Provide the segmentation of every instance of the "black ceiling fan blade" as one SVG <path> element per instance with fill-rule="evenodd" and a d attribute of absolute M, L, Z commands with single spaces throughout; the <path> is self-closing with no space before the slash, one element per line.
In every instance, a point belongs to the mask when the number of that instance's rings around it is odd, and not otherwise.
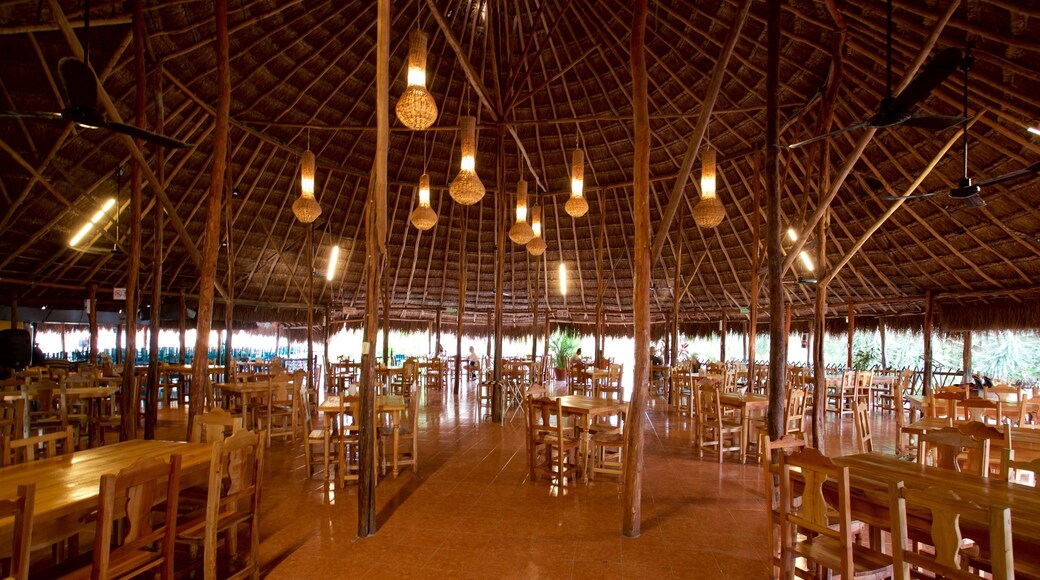
<path fill-rule="evenodd" d="M 1000 176 L 978 182 L 977 185 L 981 187 L 990 185 L 1034 174 L 1040 174 L 1040 162 L 1036 162 L 1029 166 Z"/>
<path fill-rule="evenodd" d="M 898 111 L 908 111 L 929 95 L 936 88 L 957 70 L 962 60 L 962 54 L 960 49 L 952 47 L 943 50 L 925 64 L 921 70 L 900 93 L 893 98 L 889 104 L 889 110 Z"/>
<path fill-rule="evenodd" d="M 121 123 L 105 122 L 103 127 L 112 131 L 128 135 L 135 138 L 165 147 L 172 148 L 189 148 L 189 144 L 163 135 L 151 132 L 145 130 L 134 126 Z"/>
<path fill-rule="evenodd" d="M 66 56 L 59 61 L 59 74 L 68 96 L 70 109 L 96 110 L 98 105 L 98 84 L 97 77 L 87 64 L 80 60 Z"/>
<path fill-rule="evenodd" d="M 919 194 L 914 194 L 903 196 L 882 196 L 882 200 L 893 201 L 904 199 L 908 200 L 913 199 L 922 199 L 936 196 L 937 195 L 950 192 L 949 190 L 940 190 L 942 191 L 937 191 Z"/>
<path fill-rule="evenodd" d="M 47 112 L 36 112 L 0 111 L 0 117 L 22 118 L 48 120 L 59 121 L 65 121 L 61 113 Z"/>
<path fill-rule="evenodd" d="M 816 136 L 791 144 L 786 145 L 786 149 L 796 149 L 815 142 L 831 137 L 843 134 L 850 131 L 861 128 L 867 125 L 867 122 L 862 122 L 821 135 Z"/>
<path fill-rule="evenodd" d="M 968 119 L 958 116 L 930 115 L 916 114 L 911 116 L 901 124 L 905 126 L 919 128 L 936 132 L 947 130 L 963 123 Z"/>

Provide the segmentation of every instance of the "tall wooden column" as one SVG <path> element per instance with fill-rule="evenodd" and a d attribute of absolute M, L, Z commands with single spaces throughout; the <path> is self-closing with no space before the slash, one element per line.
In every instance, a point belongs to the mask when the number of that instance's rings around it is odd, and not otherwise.
<path fill-rule="evenodd" d="M 468 206 L 461 206 L 462 218 L 462 235 L 460 239 L 459 289 L 457 315 L 456 336 L 457 357 L 455 375 L 454 393 L 458 396 L 463 376 L 462 368 L 464 364 L 462 339 L 463 335 L 463 320 L 465 308 L 465 300 L 467 281 L 466 261 L 468 232 Z"/>
<path fill-rule="evenodd" d="M 497 131 L 497 164 L 496 173 L 497 189 L 495 203 L 496 259 L 495 263 L 494 342 L 494 377 L 495 385 L 492 390 L 491 413 L 493 423 L 501 423 L 503 417 L 502 368 L 503 338 L 503 323 L 502 319 L 504 271 L 506 240 L 506 230 L 509 226 L 507 197 L 505 191 L 505 165 L 503 139 L 504 127 L 500 126 Z"/>
<path fill-rule="evenodd" d="M 92 283 L 88 285 L 88 295 L 87 299 L 88 313 L 89 345 L 89 361 L 92 366 L 98 365 L 98 339 L 97 306 L 97 288 L 96 284 Z"/>
<path fill-rule="evenodd" d="M 441 335 L 441 318 L 442 308 L 439 303 L 437 309 L 435 316 L 435 340 L 434 355 L 438 357 L 442 356 Z"/>
<path fill-rule="evenodd" d="M 932 358 L 932 342 L 933 320 L 934 313 L 932 292 L 929 289 L 926 294 L 926 298 L 923 333 L 923 356 L 924 360 L 923 381 L 923 393 L 926 397 L 931 394 L 932 390 L 933 361 Z"/>
<path fill-rule="evenodd" d="M 532 361 L 537 359 L 538 334 L 540 333 L 540 327 L 538 317 L 539 316 L 541 276 L 540 259 L 534 259 L 534 267 L 535 281 L 533 291 L 534 299 L 532 305 L 532 325 L 531 329 L 532 341 Z M 543 383 L 549 383 L 549 378 L 545 375 L 542 379 Z M 552 364 L 545 367 L 550 369 Z"/>
<path fill-rule="evenodd" d="M 216 77 L 218 90 L 215 128 L 213 142 L 213 160 L 210 176 L 211 181 L 206 206 L 205 239 L 200 277 L 199 296 L 196 319 L 196 342 L 192 367 L 192 388 L 187 429 L 190 435 L 195 416 L 201 413 L 211 402 L 211 388 L 208 365 L 209 337 L 212 321 L 214 295 L 216 284 L 216 265 L 220 241 L 221 208 L 228 149 L 229 119 L 231 96 L 227 15 L 227 0 L 216 0 L 215 16 L 216 24 Z"/>
<path fill-rule="evenodd" d="M 600 202 L 601 216 L 599 237 L 596 250 L 597 272 L 597 293 L 595 317 L 595 333 L 594 364 L 599 365 L 603 357 L 603 345 L 605 341 L 604 328 L 603 296 L 604 292 L 604 263 L 605 257 L 603 248 L 606 235 L 606 216 L 605 191 L 600 191 Z"/>
<path fill-rule="evenodd" d="M 678 218 L 679 243 L 678 243 L 674 273 L 674 281 L 673 300 L 671 316 L 671 341 L 669 355 L 670 365 L 674 366 L 678 363 L 679 321 L 679 312 L 682 293 L 681 276 L 682 267 L 683 249 L 682 237 L 683 229 L 683 218 L 686 212 L 680 212 Z M 668 389 L 668 396 L 671 397 L 671 389 Z"/>
<path fill-rule="evenodd" d="M 314 294 L 313 285 L 314 281 L 313 266 L 314 253 L 313 246 L 313 229 L 312 224 L 304 224 L 306 229 L 306 245 L 307 257 L 306 261 L 308 274 L 307 279 L 307 295 L 306 299 L 307 307 L 307 314 L 306 318 L 307 328 L 307 364 L 306 368 L 307 376 L 307 390 L 314 389 L 314 351 L 313 338 L 314 316 Z"/>
<path fill-rule="evenodd" d="M 847 357 L 846 368 L 852 370 L 853 366 L 854 349 L 853 345 L 855 326 L 855 307 L 854 302 L 850 301 L 848 303 L 848 312 L 847 316 L 848 320 L 847 331 Z"/>
<path fill-rule="evenodd" d="M 728 320 L 725 312 L 723 312 L 720 324 L 720 363 L 726 363 L 726 341 L 728 330 Z"/>
<path fill-rule="evenodd" d="M 766 134 L 766 150 L 764 171 L 766 184 L 767 226 L 767 258 L 769 278 L 769 305 L 770 351 L 768 381 L 768 428 L 769 436 L 774 439 L 780 436 L 783 421 L 787 350 L 786 336 L 784 335 L 785 309 L 783 290 L 783 261 L 781 211 L 781 187 L 779 181 L 779 62 L 781 46 L 781 0 L 768 0 L 767 25 Z"/>
<path fill-rule="evenodd" d="M 884 320 L 883 318 L 879 320 L 880 353 L 881 359 L 881 365 L 882 369 L 887 369 L 886 348 L 886 336 Z"/>
<path fill-rule="evenodd" d="M 971 331 L 966 331 L 962 333 L 963 339 L 962 361 L 963 375 L 963 382 L 967 384 L 972 382 L 972 335 Z"/>
<path fill-rule="evenodd" d="M 756 342 L 758 326 L 761 256 L 761 233 L 760 229 L 761 219 L 760 215 L 761 177 L 759 162 L 760 157 L 756 154 L 753 158 L 753 171 L 752 192 L 753 206 L 750 213 L 752 221 L 752 266 L 750 283 L 749 323 L 748 370 L 749 381 L 755 377 L 757 372 L 757 363 Z"/>
<path fill-rule="evenodd" d="M 375 443 L 375 342 L 378 330 L 379 285 L 386 231 L 387 159 L 389 145 L 389 53 L 391 18 L 391 0 L 378 0 L 377 11 L 376 76 L 376 148 L 371 181 L 374 187 L 369 187 L 366 225 L 367 281 L 364 341 L 361 371 L 361 388 L 359 410 L 361 427 L 358 502 L 358 537 L 366 537 L 376 533 L 375 483 Z"/>
<path fill-rule="evenodd" d="M 184 290 L 181 289 L 178 304 L 178 318 L 179 348 L 178 361 L 181 366 L 186 365 L 186 299 Z M 96 351 L 96 343 L 95 348 Z"/>
<path fill-rule="evenodd" d="M 631 46 L 632 90 L 634 136 L 633 167 L 633 199 L 635 234 L 633 254 L 634 262 L 634 293 L 633 300 L 635 349 L 632 398 L 625 433 L 629 452 L 624 456 L 623 535 L 630 538 L 639 537 L 641 528 L 641 487 L 643 471 L 643 428 L 649 378 L 650 314 L 650 266 L 651 250 L 649 182 L 650 134 L 648 103 L 648 82 L 645 54 L 645 29 L 647 14 L 647 0 L 635 0 L 633 7 Z"/>
<path fill-rule="evenodd" d="M 162 265 L 163 249 L 164 209 L 158 204 L 153 207 L 153 226 L 152 283 L 149 360 L 147 383 L 149 387 L 146 405 L 144 432 L 145 439 L 154 439 L 157 422 L 157 414 L 160 380 L 159 339 L 161 327 L 162 296 L 161 294 L 163 269 Z M 157 69 L 155 93 L 156 130 L 163 134 L 165 126 L 165 114 L 163 98 L 162 64 Z M 156 174 L 160 181 L 165 183 L 165 149 L 160 146 L 155 146 Z M 135 0 L 134 14 L 135 22 L 139 18 L 137 11 L 144 8 L 141 0 Z M 168 383 L 164 388 L 171 389 Z"/>

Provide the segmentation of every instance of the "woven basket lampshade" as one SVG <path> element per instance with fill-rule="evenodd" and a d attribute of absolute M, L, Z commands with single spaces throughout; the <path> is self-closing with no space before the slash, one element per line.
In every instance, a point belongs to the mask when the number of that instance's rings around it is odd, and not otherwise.
<path fill-rule="evenodd" d="M 534 256 L 540 256 L 546 251 L 546 243 L 542 237 L 541 216 L 541 209 L 538 205 L 532 208 L 532 229 L 534 236 L 527 244 L 526 246 L 530 254 Z"/>
<path fill-rule="evenodd" d="M 519 180 L 517 188 L 516 221 L 509 231 L 509 237 L 515 243 L 521 245 L 525 245 L 534 238 L 534 232 L 531 226 L 527 221 L 527 215 L 528 211 L 527 202 L 527 182 L 524 180 Z"/>
<path fill-rule="evenodd" d="M 405 126 L 414 130 L 424 130 L 430 127 L 436 120 L 438 113 L 436 102 L 425 86 L 426 76 L 427 42 L 427 35 L 415 28 L 410 34 L 410 42 L 408 56 L 407 79 L 407 87 L 398 100 L 396 106 L 396 113 L 398 118 Z"/>
<path fill-rule="evenodd" d="M 419 200 L 418 205 L 414 211 L 410 214 L 410 220 L 413 226 L 422 231 L 428 231 L 436 225 L 438 218 L 437 214 L 432 209 L 430 205 L 430 183 L 428 174 L 424 174 L 420 177 L 419 186 Z"/>
<path fill-rule="evenodd" d="M 461 141 L 461 154 L 460 171 L 449 187 L 449 193 L 454 200 L 463 205 L 472 205 L 478 203 L 483 197 L 486 189 L 475 172 L 475 118 L 471 116 L 464 116 L 460 118 Z"/>
<path fill-rule="evenodd" d="M 716 154 L 714 149 L 709 146 L 704 146 L 700 153 L 702 164 L 701 187 L 701 199 L 693 210 L 693 217 L 699 227 L 708 229 L 716 227 L 721 223 L 725 216 L 725 208 L 716 195 Z"/>
<path fill-rule="evenodd" d="M 297 219 L 301 222 L 307 224 L 314 222 L 322 212 L 320 204 L 316 200 L 314 195 L 316 159 L 313 153 L 307 149 L 301 157 L 301 196 L 292 204 L 292 210 Z"/>
<path fill-rule="evenodd" d="M 571 217 L 578 218 L 583 216 L 588 212 L 589 206 L 587 201 L 583 195 L 584 167 L 584 154 L 582 149 L 575 149 L 572 154 L 571 167 L 571 195 L 565 205 L 565 210 Z"/>

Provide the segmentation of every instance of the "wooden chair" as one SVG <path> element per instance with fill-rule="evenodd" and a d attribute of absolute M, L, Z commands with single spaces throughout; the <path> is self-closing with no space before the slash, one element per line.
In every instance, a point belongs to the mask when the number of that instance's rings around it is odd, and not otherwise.
<path fill-rule="evenodd" d="M 963 453 L 967 452 L 968 471 L 982 477 L 987 477 L 989 469 L 990 439 L 980 439 L 964 433 L 957 428 L 943 428 L 919 435 L 919 448 L 920 463 L 931 452 L 934 456 L 933 463 L 936 467 L 960 472 L 962 470 L 959 458 Z"/>
<path fill-rule="evenodd" d="M 999 476 L 1001 480 L 1040 488 L 1040 482 L 1037 478 L 1040 473 L 1040 458 L 1028 460 L 1015 460 L 1015 449 L 1005 447 L 1001 449 L 1000 471 Z"/>
<path fill-rule="evenodd" d="M 22 397 L 11 400 L 0 400 L 0 435 L 15 439 L 21 438 L 25 436 L 26 401 L 23 393 Z"/>
<path fill-rule="evenodd" d="M 269 444 L 273 437 L 285 437 L 296 443 L 296 419 L 298 402 L 291 385 L 292 375 L 282 374 L 270 377 L 268 384 L 268 394 L 266 407 L 259 408 L 259 424 L 266 430 Z"/>
<path fill-rule="evenodd" d="M 594 478 L 597 473 L 616 475 L 622 477 L 624 473 L 624 457 L 627 452 L 627 444 L 624 429 L 624 413 L 620 413 L 618 417 L 618 423 L 616 427 L 594 430 L 591 435 L 592 453 L 592 462 L 590 480 Z"/>
<path fill-rule="evenodd" d="M 683 370 L 675 372 L 672 376 L 672 404 L 676 411 L 680 414 L 692 415 L 695 411 L 693 386 L 693 379 L 690 373 Z"/>
<path fill-rule="evenodd" d="M 623 364 L 611 363 L 608 368 L 607 377 L 595 382 L 593 396 L 610 400 L 621 400 L 623 392 L 622 386 L 623 368 Z"/>
<path fill-rule="evenodd" d="M 873 452 L 870 418 L 867 406 L 857 399 L 854 403 L 854 420 L 858 453 L 868 453 Z"/>
<path fill-rule="evenodd" d="M 778 477 L 779 471 L 779 454 L 776 461 L 773 461 L 774 452 L 787 455 L 804 448 L 807 444 L 805 439 L 790 435 L 786 435 L 777 440 L 770 439 L 767 433 L 761 432 L 759 441 L 760 459 L 763 467 L 764 481 L 763 487 L 769 512 L 768 541 L 773 572 L 773 578 L 778 578 L 783 565 L 780 553 L 780 514 L 779 510 L 780 500 L 780 490 Z"/>
<path fill-rule="evenodd" d="M 567 420 L 563 412 L 561 400 L 542 397 L 529 397 L 527 402 L 528 414 L 528 445 L 530 477 L 532 481 L 536 481 L 539 474 L 547 474 L 551 479 L 555 478 L 559 485 L 565 485 L 567 481 L 577 470 L 577 456 L 581 441 L 566 424 Z"/>
<path fill-rule="evenodd" d="M 997 580 L 1014 579 L 1014 565 L 1010 508 L 994 505 L 985 509 L 972 502 L 972 498 L 960 496 L 951 489 L 909 489 L 900 482 L 893 484 L 891 492 L 892 538 L 893 544 L 894 578 L 901 580 L 911 578 L 911 566 L 930 572 L 937 577 L 963 579 L 979 577 L 967 570 L 973 554 L 965 548 L 965 522 L 980 526 L 987 531 L 989 550 L 984 559 L 992 571 L 992 577 Z M 908 545 L 908 508 L 931 514 L 931 525 L 914 532 L 927 534 L 934 549 L 933 553 L 914 551 Z"/>
<path fill-rule="evenodd" d="M 784 578 L 793 578 L 795 573 L 795 559 L 802 557 L 815 564 L 839 573 L 843 579 L 860 578 L 889 578 L 892 574 L 892 561 L 890 557 L 854 542 L 850 506 L 849 468 L 838 466 L 814 448 L 805 449 L 780 458 L 780 498 L 781 552 L 785 573 Z M 827 503 L 824 492 L 826 481 L 831 481 L 836 488 L 837 497 L 836 506 Z M 796 469 L 805 486 L 801 496 L 794 496 L 795 487 L 793 474 Z M 837 522 L 832 522 L 831 513 L 836 510 Z"/>
<path fill-rule="evenodd" d="M 569 395 L 575 395 L 592 396 L 592 376 L 590 371 L 583 366 L 575 365 L 568 369 L 567 374 L 567 386 Z"/>
<path fill-rule="evenodd" d="M 181 455 L 172 455 L 168 464 L 151 457 L 142 457 L 132 465 L 114 474 L 106 474 L 101 477 L 92 563 L 67 576 L 97 579 L 132 578 L 149 571 L 165 579 L 173 578 L 174 560 L 174 541 L 177 523 Z M 164 494 L 166 498 L 164 518 L 159 519 L 153 509 L 154 503 Z M 120 518 L 125 518 L 125 524 L 115 525 Z"/>
<path fill-rule="evenodd" d="M 34 520 L 35 494 L 35 483 L 19 484 L 16 495 L 6 498 L 0 499 L 0 519 L 13 517 L 12 536 L 12 543 L 10 547 L 10 556 L 6 571 L 0 569 L 0 573 L 6 572 L 5 579 L 22 580 L 27 580 L 29 576 L 31 542 Z"/>
<path fill-rule="evenodd" d="M 873 405 L 872 400 L 871 392 L 873 380 L 873 372 L 868 370 L 866 371 L 856 371 L 854 380 L 855 382 L 855 402 L 868 408 Z"/>
<path fill-rule="evenodd" d="M 838 414 L 840 419 L 846 414 L 852 414 L 852 401 L 854 400 L 856 392 L 856 371 L 844 371 L 840 385 L 830 388 L 826 394 L 825 401 L 825 410 L 828 412 L 833 412 Z"/>
<path fill-rule="evenodd" d="M 714 447 L 718 455 L 719 463 L 723 462 L 723 454 L 730 451 L 739 453 L 742 449 L 740 444 L 743 425 L 739 420 L 734 420 L 723 414 L 720 398 L 720 388 L 716 385 L 702 385 L 699 390 L 699 396 L 697 414 L 697 447 L 702 458 L 706 447 Z M 730 444 L 726 443 L 727 437 L 731 438 Z"/>
<path fill-rule="evenodd" d="M 960 420 L 967 421 L 981 421 L 986 422 L 987 419 L 992 419 L 994 423 L 999 423 L 1003 415 L 1003 403 L 998 400 L 992 400 L 976 398 L 969 398 L 957 403 L 957 407 L 960 415 Z"/>
<path fill-rule="evenodd" d="M 928 413 L 929 417 L 936 417 L 941 418 L 946 417 L 957 418 L 957 406 L 966 398 L 964 394 L 959 392 L 934 392 L 930 395 Z"/>
<path fill-rule="evenodd" d="M 443 389 L 444 383 L 444 361 L 439 358 L 435 358 L 430 361 L 430 365 L 426 370 L 426 387 L 428 388 Z"/>
<path fill-rule="evenodd" d="M 259 578 L 259 539 L 258 510 L 261 494 L 265 444 L 263 433 L 241 430 L 215 445 L 214 456 L 216 460 L 211 462 L 205 517 L 181 526 L 177 531 L 176 542 L 190 545 L 195 553 L 202 546 L 204 579 L 209 580 L 217 579 L 219 539 L 223 537 L 226 555 L 218 560 L 230 567 L 236 563 L 238 570 L 224 570 L 219 576 L 224 579 Z M 239 531 L 243 526 L 249 531 L 249 552 L 241 555 L 238 549 Z"/>
<path fill-rule="evenodd" d="M 399 421 L 395 421 L 390 425 L 384 425 L 380 427 L 378 432 L 381 451 L 381 466 L 384 476 L 389 465 L 392 469 L 392 475 L 396 478 L 402 466 L 411 466 L 415 473 L 418 468 L 418 440 L 417 436 L 418 418 L 418 393 L 412 393 L 410 397 L 406 397 L 408 409 Z"/>
<path fill-rule="evenodd" d="M 244 428 L 242 417 L 235 417 L 225 410 L 220 408 L 215 408 L 203 413 L 195 418 L 192 429 L 191 442 L 200 443 L 210 443 L 221 440 Z"/>
<path fill-rule="evenodd" d="M 807 431 L 805 427 L 808 402 L 807 389 L 794 387 L 787 391 L 784 420 L 785 422 L 785 435 L 794 435 L 803 438 L 807 438 Z"/>
<path fill-rule="evenodd" d="M 38 459 L 44 459 L 73 452 L 75 450 L 72 426 L 67 426 L 65 430 L 31 437 L 14 439 L 4 436 L 0 436 L 0 466 L 5 466 L 32 462 Z"/>

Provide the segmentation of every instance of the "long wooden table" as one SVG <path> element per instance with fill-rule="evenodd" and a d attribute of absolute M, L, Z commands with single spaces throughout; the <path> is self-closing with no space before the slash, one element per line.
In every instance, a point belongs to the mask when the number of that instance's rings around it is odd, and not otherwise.
<path fill-rule="evenodd" d="M 890 529 L 890 485 L 902 480 L 908 488 L 919 489 L 934 487 L 952 490 L 962 497 L 978 503 L 982 507 L 993 505 L 1010 507 L 1016 570 L 1020 563 L 1028 564 L 1033 571 L 1040 562 L 1040 496 L 1034 488 L 937 468 L 900 460 L 895 456 L 876 453 L 868 453 L 831 458 L 836 464 L 849 467 L 853 517 L 874 526 Z M 916 513 L 910 525 L 926 531 L 929 524 L 929 512 Z M 981 544 L 986 544 L 988 537 L 972 537 Z"/>
<path fill-rule="evenodd" d="M 737 409 L 742 424 L 740 457 L 741 463 L 745 462 L 749 443 L 750 425 L 753 414 L 768 408 L 768 396 L 750 393 L 721 392 L 719 398 L 722 406 Z"/>
<path fill-rule="evenodd" d="M 80 518 L 96 508 L 101 475 L 116 473 L 144 456 L 166 461 L 174 454 L 181 454 L 183 458 L 182 469 L 188 469 L 205 464 L 210 459 L 211 445 L 207 444 L 152 440 L 133 440 L 80 451 L 35 462 L 0 468 L 0 497 L 10 497 L 16 494 L 18 484 L 36 483 L 33 533 L 32 544 L 34 548 L 48 546 L 68 535 L 69 529 L 81 527 Z M 10 546 L 14 518 L 0 519 L 0 546 Z"/>

